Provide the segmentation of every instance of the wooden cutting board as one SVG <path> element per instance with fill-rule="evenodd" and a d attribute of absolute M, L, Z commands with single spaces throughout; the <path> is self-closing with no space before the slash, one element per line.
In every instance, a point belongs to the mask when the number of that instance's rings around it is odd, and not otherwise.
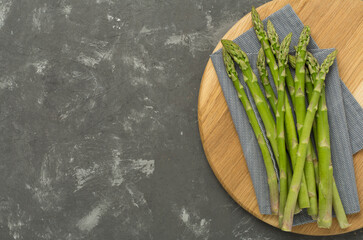
<path fill-rule="evenodd" d="M 261 215 L 259 211 L 256 197 L 238 137 L 212 63 L 209 59 L 204 72 L 200 86 L 198 106 L 198 117 L 200 134 L 205 153 L 210 165 L 219 181 L 234 200 L 247 211 L 263 221 L 273 226 L 278 227 L 278 220 L 276 216 Z M 311 34 L 320 48 L 338 48 L 338 55 L 337 59 L 341 78 L 358 101 L 363 107 L 363 2 L 359 0 L 280 0 L 267 3 L 257 9 L 262 19 L 290 3 L 297 14 L 304 24 L 311 26 Z M 335 218 L 331 230 L 319 229 L 315 223 L 293 227 L 292 232 L 309 235 L 334 235 L 352 231 L 363 227 L 363 150 L 354 155 L 354 164 L 361 209 L 360 213 L 347 216 L 352 226 L 345 230 L 341 230 Z M 223 38 L 233 39 L 252 27 L 251 15 L 247 14 L 232 27 Z M 221 48 L 220 41 L 214 51 Z"/>

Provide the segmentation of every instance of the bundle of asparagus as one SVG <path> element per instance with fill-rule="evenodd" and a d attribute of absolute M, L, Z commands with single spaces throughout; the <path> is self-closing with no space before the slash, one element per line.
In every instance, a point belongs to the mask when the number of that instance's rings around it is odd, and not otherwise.
<path fill-rule="evenodd" d="M 334 208 L 340 227 L 346 229 L 349 225 L 334 179 L 331 159 L 329 129 L 324 80 L 337 55 L 336 50 L 328 55 L 320 67 L 315 57 L 306 49 L 310 39 L 310 28 L 306 25 L 300 34 L 295 56 L 288 55 L 292 34 L 288 34 L 281 43 L 272 22 L 267 22 L 267 33 L 256 9 L 252 8 L 252 21 L 256 35 L 261 44 L 261 48 L 258 55 L 257 66 L 260 77 L 265 93 L 264 95 L 258 83 L 258 79 L 252 69 L 246 53 L 242 51 L 238 45 L 229 40 L 222 40 L 223 50 L 223 58 L 228 76 L 232 80 L 239 97 L 245 109 L 261 150 L 267 173 L 270 195 L 271 211 L 273 215 L 279 215 L 279 224 L 282 230 L 291 231 L 294 214 L 298 213 L 301 208 L 306 208 L 308 213 L 313 219 L 317 219 L 318 228 L 330 228 L 332 221 L 332 209 Z M 234 66 L 234 61 L 242 71 L 243 78 L 251 94 L 253 99 L 248 99 Z M 265 128 L 267 141 L 264 137 L 250 102 L 254 101 Z M 268 149 L 268 144 L 270 144 L 279 169 L 279 184 L 273 164 L 273 158 Z M 278 92 L 276 96 L 270 84 L 266 67 L 266 61 Z M 294 79 L 287 62 L 296 70 Z M 295 110 L 296 123 L 293 116 L 293 109 Z M 312 136 L 317 146 L 313 145 Z M 288 95 L 290 95 L 292 106 L 290 103 Z M 291 162 L 286 158 L 289 154 Z"/>

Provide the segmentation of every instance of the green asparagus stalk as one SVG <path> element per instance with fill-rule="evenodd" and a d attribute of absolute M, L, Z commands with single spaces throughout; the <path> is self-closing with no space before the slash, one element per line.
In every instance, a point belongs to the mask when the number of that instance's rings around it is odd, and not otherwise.
<path fill-rule="evenodd" d="M 309 72 L 307 71 L 304 72 L 309 73 L 311 74 L 306 74 L 306 80 L 305 85 L 306 89 L 306 93 L 308 97 L 308 101 L 309 103 L 313 92 L 314 87 L 313 86 L 313 79 L 316 79 L 318 71 L 319 71 L 319 64 L 313 55 L 309 52 L 307 52 L 307 55 L 306 64 L 309 70 Z M 290 64 L 294 69 L 296 66 L 296 60 L 295 56 L 289 55 L 289 60 Z M 314 120 L 313 126 L 313 130 L 314 136 L 317 136 L 316 129 L 316 123 Z M 314 65 L 311 65 L 310 62 L 313 61 L 311 58 L 314 58 Z"/>
<path fill-rule="evenodd" d="M 292 164 L 295 164 L 297 156 L 296 156 L 298 144 L 296 129 L 295 124 L 289 124 L 290 122 L 294 123 L 294 119 L 291 108 L 290 103 L 287 97 L 285 97 L 285 137 L 287 140 L 287 146 L 289 151 Z M 307 197 L 307 189 L 305 184 L 305 188 L 301 187 L 301 189 L 299 193 L 299 198 L 303 199 L 303 201 L 306 201 Z M 291 168 L 289 165 L 289 160 L 288 163 L 288 167 L 287 171 L 288 177 L 288 188 L 290 187 L 292 179 L 292 173 Z M 300 208 L 298 203 L 297 202 L 295 209 L 295 214 L 301 212 L 301 208 Z"/>
<path fill-rule="evenodd" d="M 277 107 L 277 100 L 275 96 L 274 92 L 271 86 L 268 78 L 268 74 L 266 68 L 265 56 L 262 47 L 259 51 L 257 61 L 257 68 L 259 72 L 260 78 L 261 81 L 264 87 L 267 99 L 269 100 L 271 108 L 272 108 L 274 113 L 276 113 Z"/>
<path fill-rule="evenodd" d="M 309 102 L 310 101 L 313 90 L 313 82 L 316 81 L 317 75 L 319 71 L 319 64 L 316 58 L 309 52 L 307 52 L 307 55 L 306 64 L 308 68 L 310 75 L 307 79 L 306 77 L 306 91 L 308 98 Z M 313 126 L 313 132 L 315 139 L 317 136 L 317 132 L 316 121 L 314 121 Z"/>
<path fill-rule="evenodd" d="M 306 110 L 305 97 L 305 70 L 306 52 L 306 48 L 309 42 L 310 36 L 310 28 L 307 26 L 305 26 L 301 33 L 298 44 L 296 54 L 296 60 L 295 83 L 295 98 L 296 106 L 295 110 L 297 122 L 297 128 L 299 137 L 301 136 L 301 132 L 303 125 L 305 117 Z"/>
<path fill-rule="evenodd" d="M 309 198 L 310 206 L 307 211 L 310 216 L 314 219 L 316 219 L 318 214 L 318 206 L 317 193 L 315 176 L 313 159 L 314 147 L 310 138 L 307 153 L 307 157 L 306 162 L 304 168 L 305 178 L 306 176 L 307 187 L 309 194 Z M 308 72 L 309 71 L 305 71 L 306 79 L 306 87 L 311 82 L 310 76 Z"/>
<path fill-rule="evenodd" d="M 318 169 L 318 163 L 314 147 L 311 140 L 310 141 L 308 149 L 307 156 L 307 157 L 305 165 L 305 173 L 310 172 L 309 168 L 313 168 L 314 169 L 314 173 L 315 183 L 311 182 L 308 182 L 309 196 L 311 201 L 310 202 L 310 208 L 308 209 L 308 213 L 313 219 L 317 219 L 318 211 L 317 188 L 319 176 Z M 310 102 L 312 96 L 313 90 L 313 86 L 311 77 L 308 71 L 306 71 L 306 91 L 308 99 L 308 102 Z M 317 137 L 316 126 L 316 122 L 314 118 L 313 127 L 313 136 Z M 308 59 L 306 62 L 309 69 L 310 71 Z M 316 65 L 317 71 L 318 72 L 319 65 Z M 308 55 L 309 57 L 309 53 L 308 51 Z M 308 56 L 307 59 L 309 58 Z"/>
<path fill-rule="evenodd" d="M 258 13 L 254 7 L 252 7 L 251 16 L 252 14 L 252 21 L 256 35 L 260 42 L 265 54 L 267 63 L 268 63 L 269 67 L 275 83 L 276 84 L 278 80 L 278 67 L 273 53 L 269 43 L 268 40 L 266 32 L 265 32 L 263 24 Z"/>
<path fill-rule="evenodd" d="M 278 54 L 280 46 L 279 39 L 279 37 L 274 26 L 270 20 L 268 20 L 267 25 L 267 35 L 270 42 L 272 52 L 275 54 L 276 58 L 278 58 Z M 295 91 L 294 80 L 289 67 L 290 66 L 286 65 L 286 84 L 290 94 L 293 105 L 295 105 Z"/>
<path fill-rule="evenodd" d="M 348 222 L 344 209 L 343 205 L 341 201 L 337 187 L 335 183 L 334 176 L 333 179 L 333 208 L 336 214 L 337 219 L 339 224 L 342 229 L 349 227 L 350 225 Z M 319 70 L 319 64 L 315 57 L 309 52 L 307 52 L 307 59 L 306 63 L 307 65 L 312 79 L 316 80 Z M 313 150 L 313 159 L 316 182 L 317 187 L 319 184 L 319 172 L 318 163 L 314 149 Z M 312 93 L 312 87 L 313 89 L 312 82 L 314 81 L 306 81 L 306 90 L 309 102 L 311 101 Z M 314 136 L 317 137 L 316 121 L 315 120 L 313 126 Z"/>
<path fill-rule="evenodd" d="M 309 142 L 306 163 L 304 167 L 305 176 L 309 193 L 309 200 L 310 206 L 308 209 L 308 213 L 313 219 L 317 219 L 318 209 L 317 203 L 316 184 L 315 186 L 316 178 L 315 169 L 318 165 L 314 148 L 311 139 Z M 313 87 L 310 76 L 307 71 L 305 71 L 306 89 L 306 91 L 308 95 L 308 99 L 310 100 L 313 91 Z M 296 59 L 293 55 L 289 55 L 290 64 L 295 68 L 296 66 Z M 316 128 L 315 126 L 315 122 L 314 120 L 313 128 L 314 132 Z"/>
<path fill-rule="evenodd" d="M 329 127 L 327 111 L 325 95 L 325 88 L 323 87 L 319 103 L 319 106 L 317 116 L 317 131 L 318 135 L 317 142 L 318 147 L 319 167 L 319 184 L 318 188 L 319 196 L 319 205 L 318 226 L 321 228 L 330 228 L 332 221 L 332 202 L 333 170 L 331 162 L 330 138 L 329 131 Z"/>
<path fill-rule="evenodd" d="M 308 145 L 312 128 L 313 121 L 316 113 L 319 100 L 324 81 L 329 68 L 333 63 L 337 53 L 337 50 L 327 56 L 322 65 L 315 85 L 313 94 L 311 100 L 309 104 L 303 126 L 297 154 L 297 161 L 295 167 L 292 181 L 290 187 L 285 207 L 283 223 L 282 230 L 287 231 L 291 231 L 293 221 L 293 217 L 298 194 L 300 187 L 301 179 L 303 174 L 304 168 Z"/>
<path fill-rule="evenodd" d="M 295 111 L 297 123 L 298 136 L 301 137 L 302 129 L 304 122 L 306 112 L 305 95 L 305 67 L 306 51 L 306 47 L 309 41 L 310 28 L 307 26 L 305 26 L 300 36 L 296 54 L 296 60 L 295 83 Z M 310 197 L 308 202 L 304 206 L 299 202 L 301 208 L 310 208 Z M 305 172 L 305 179 L 307 174 L 310 178 L 315 175 L 312 172 L 312 174 Z M 306 183 L 307 182 L 312 179 L 306 179 Z"/>
<path fill-rule="evenodd" d="M 318 62 L 309 51 L 307 54 L 306 64 L 309 70 L 310 71 L 306 71 L 306 92 L 308 99 L 309 104 L 310 102 L 312 97 L 314 86 L 313 88 L 313 83 L 312 78 L 316 79 L 320 67 Z M 319 179 L 318 164 L 317 157 L 315 153 L 314 147 L 313 146 L 311 150 L 313 165 L 314 165 L 315 179 L 316 185 L 318 185 Z M 316 122 L 314 118 L 313 127 L 313 135 L 316 139 L 317 135 L 317 133 Z"/>
<path fill-rule="evenodd" d="M 285 121 L 285 81 L 286 71 L 287 57 L 292 34 L 290 32 L 285 38 L 282 42 L 281 47 L 279 50 L 278 60 L 279 80 L 277 88 L 278 92 L 278 101 L 276 115 L 277 138 L 278 144 L 279 158 L 280 180 L 280 190 L 279 213 L 279 223 L 280 227 L 282 226 L 283 214 L 284 209 L 286 201 L 288 189 L 287 178 L 287 158 L 285 144 L 284 119 Z"/>
<path fill-rule="evenodd" d="M 340 198 L 339 194 L 334 178 L 333 179 L 333 207 L 339 224 L 342 229 L 348 228 L 351 224 L 349 224 L 349 223 L 346 216 L 343 205 Z"/>
<path fill-rule="evenodd" d="M 305 71 L 307 72 L 306 77 L 306 93 L 308 98 L 308 102 L 310 103 L 312 96 L 314 87 L 313 86 L 313 78 L 315 82 L 316 81 L 317 75 L 320 67 L 318 62 L 314 56 L 309 52 L 307 52 L 306 66 L 307 66 L 309 71 Z M 312 159 L 314 167 L 316 185 L 318 185 L 319 179 L 318 164 L 317 157 L 315 153 L 314 147 L 313 146 L 311 151 L 312 155 Z M 317 137 L 317 131 L 316 122 L 314 118 L 313 127 L 313 135 L 316 140 Z"/>
<path fill-rule="evenodd" d="M 274 80 L 275 86 L 278 86 L 278 69 L 275 58 L 274 54 L 267 38 L 267 35 L 262 22 L 257 11 L 253 7 L 251 12 L 252 16 L 252 19 L 255 31 L 258 38 L 264 51 L 269 68 Z M 308 193 L 306 185 L 305 176 L 304 176 L 302 181 L 303 181 L 301 188 L 301 193 L 299 193 L 299 207 L 303 208 L 309 206 L 309 200 Z M 292 143 L 297 142 L 294 138 L 296 134 L 295 130 L 292 131 L 292 125 L 295 127 L 295 121 L 286 122 L 289 126 L 286 131 L 289 136 L 293 139 Z M 292 148 L 289 149 L 293 170 L 296 160 L 297 145 L 292 145 Z M 292 112 L 286 112 L 287 115 L 292 115 Z M 275 46 L 278 42 L 278 40 L 274 42 Z M 291 108 L 287 108 L 286 110 L 291 111 Z M 286 94 L 284 98 L 288 98 Z M 277 39 L 279 37 L 273 36 Z M 291 130 L 289 133 L 288 130 Z"/>
<path fill-rule="evenodd" d="M 233 59 L 239 66 L 242 72 L 244 80 L 246 83 L 251 93 L 266 130 L 266 136 L 270 142 L 271 146 L 277 160 L 279 155 L 277 145 L 277 139 L 276 126 L 275 121 L 264 96 L 262 92 L 258 83 L 256 75 L 253 72 L 248 59 L 246 53 L 241 50 L 239 46 L 230 40 L 221 40 L 223 46 Z"/>
<path fill-rule="evenodd" d="M 278 188 L 277 179 L 272 160 L 267 144 L 264 138 L 256 117 L 242 85 L 239 80 L 237 73 L 234 66 L 234 63 L 231 57 L 223 47 L 223 58 L 227 73 L 229 77 L 232 81 L 234 85 L 240 99 L 245 109 L 250 122 L 258 142 L 264 161 L 266 169 L 270 194 L 270 199 L 271 211 L 273 215 L 277 215 L 278 211 Z"/>

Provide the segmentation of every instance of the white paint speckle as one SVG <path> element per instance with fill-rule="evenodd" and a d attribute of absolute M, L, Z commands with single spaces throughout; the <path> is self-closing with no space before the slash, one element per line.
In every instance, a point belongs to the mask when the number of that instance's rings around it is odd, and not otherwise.
<path fill-rule="evenodd" d="M 96 0 L 96 3 L 99 4 L 105 3 L 109 4 L 113 4 L 114 2 L 111 0 Z"/>
<path fill-rule="evenodd" d="M 112 49 L 106 50 L 100 50 L 99 51 L 98 46 L 94 46 L 94 44 L 90 43 L 89 42 L 89 46 L 94 47 L 97 49 L 93 52 L 92 56 L 87 55 L 82 52 L 78 55 L 77 60 L 79 62 L 87 66 L 94 68 L 103 60 L 111 61 L 113 53 Z"/>
<path fill-rule="evenodd" d="M 75 192 L 83 188 L 87 182 L 93 178 L 97 172 L 99 168 L 99 165 L 95 163 L 94 163 L 92 167 L 87 169 L 81 168 L 76 168 L 75 171 L 75 175 L 77 182 L 77 184 Z"/>
<path fill-rule="evenodd" d="M 116 149 L 112 151 L 113 160 L 112 171 L 112 178 L 110 179 L 112 187 L 113 186 L 120 186 L 125 180 L 127 174 L 136 175 L 140 175 L 142 172 L 142 176 L 149 177 L 154 172 L 155 168 L 155 160 L 135 159 L 121 159 L 121 152 Z"/>
<path fill-rule="evenodd" d="M 33 10 L 33 17 L 32 22 L 33 30 L 38 31 L 43 31 L 47 33 L 49 33 L 53 28 L 54 23 L 53 22 L 51 13 L 48 13 L 48 9 L 47 4 L 44 4 L 44 6 Z"/>
<path fill-rule="evenodd" d="M 98 225 L 100 218 L 104 215 L 107 210 L 109 206 L 109 203 L 105 202 L 103 203 L 101 203 L 93 209 L 85 216 L 77 222 L 76 226 L 82 231 L 84 231 L 88 232 Z"/>
<path fill-rule="evenodd" d="M 32 192 L 34 200 L 38 201 L 40 208 L 45 211 L 50 211 L 48 210 L 56 211 L 60 211 L 63 207 L 59 204 L 62 200 L 63 194 L 63 189 L 55 187 L 64 176 L 64 174 L 61 170 L 60 165 L 61 164 L 59 156 L 54 147 L 53 145 L 45 156 L 43 160 L 42 164 L 40 168 L 39 177 L 38 181 L 28 189 Z"/>
<path fill-rule="evenodd" d="M 151 32 L 151 30 L 144 26 L 143 26 L 141 30 L 140 29 L 140 34 L 146 34 Z"/>
<path fill-rule="evenodd" d="M 87 66 L 94 68 L 95 66 L 95 65 L 99 64 L 99 63 L 102 59 L 100 58 L 96 59 L 92 57 L 88 56 L 87 56 L 83 53 L 81 52 L 77 58 L 77 61 Z"/>
<path fill-rule="evenodd" d="M 123 26 L 113 25 L 112 28 L 115 29 L 121 30 L 121 27 Z"/>
<path fill-rule="evenodd" d="M 97 57 L 97 59 L 102 60 L 108 60 L 108 61 L 112 60 L 112 58 L 113 52 L 111 48 L 110 50 L 102 51 L 96 51 L 94 52 Z"/>
<path fill-rule="evenodd" d="M 125 131 L 131 134 L 132 134 L 133 126 L 134 124 L 138 124 L 142 122 L 145 118 L 147 115 L 147 111 L 150 109 L 146 107 L 140 111 L 136 111 L 135 109 L 132 109 L 130 114 L 126 117 L 123 123 L 123 127 Z M 149 83 L 145 80 L 147 82 L 143 82 L 141 83 L 145 85 L 148 85 Z M 142 79 L 140 79 L 140 81 L 145 81 Z M 141 82 L 138 82 L 139 85 Z"/>
<path fill-rule="evenodd" d="M 44 72 L 43 72 L 45 68 L 46 68 L 48 64 L 48 60 L 44 59 L 46 60 L 41 60 L 33 63 L 32 65 L 35 67 L 36 71 L 36 73 L 40 75 L 44 75 Z"/>
<path fill-rule="evenodd" d="M 117 22 L 121 22 L 121 18 L 113 16 L 109 14 L 107 14 L 107 19 L 108 21 L 112 21 L 115 20 Z"/>
<path fill-rule="evenodd" d="M 4 76 L 0 78 L 0 89 L 5 89 L 12 90 L 17 87 L 18 87 L 17 83 L 15 81 L 15 77 L 13 76 Z"/>
<path fill-rule="evenodd" d="M 165 43 L 165 45 L 180 45 L 187 46 L 188 44 L 187 40 L 187 36 L 185 35 L 173 35 L 168 38 L 167 39 Z"/>
<path fill-rule="evenodd" d="M 143 173 L 144 173 L 146 177 L 150 176 L 154 172 L 155 168 L 155 162 L 154 160 L 150 160 L 139 159 L 135 160 L 129 160 L 132 161 L 131 168 L 131 169 L 138 170 L 139 170 Z"/>
<path fill-rule="evenodd" d="M 141 70 L 143 72 L 148 72 L 149 70 L 149 68 L 147 68 L 144 62 L 140 59 L 136 57 L 123 57 L 123 62 L 128 65 L 133 67 L 136 70 Z"/>
<path fill-rule="evenodd" d="M 168 47 L 177 46 L 188 47 L 193 57 L 195 57 L 195 53 L 199 51 L 203 51 L 207 50 L 210 46 L 209 39 L 209 37 L 199 32 L 195 32 L 195 33 L 176 35 L 175 34 L 168 37 L 164 43 L 164 45 Z"/>
<path fill-rule="evenodd" d="M 47 95 L 47 92 L 43 89 L 40 93 L 40 95 L 37 99 L 38 104 L 41 104 L 39 105 L 43 104 L 45 99 Z"/>
<path fill-rule="evenodd" d="M 198 238 L 206 240 L 209 238 L 210 224 L 211 220 L 207 220 L 204 218 L 199 217 L 196 213 L 192 213 L 188 212 L 186 208 L 182 207 L 179 214 L 179 217 L 183 224 Z"/>
<path fill-rule="evenodd" d="M 146 114 L 144 111 L 137 111 L 134 109 L 132 109 L 130 114 L 129 114 L 127 118 L 130 120 L 131 120 L 136 123 L 139 123 L 145 118 Z"/>
<path fill-rule="evenodd" d="M 116 24 L 112 25 L 113 30 L 114 29 L 116 29 L 120 30 L 125 24 L 125 22 L 122 22 L 122 19 L 118 17 L 110 15 L 111 14 L 107 14 L 107 16 L 106 17 L 109 22 L 113 22 Z"/>
<path fill-rule="evenodd" d="M 69 116 L 68 112 L 66 113 L 64 113 L 59 116 L 59 119 L 63 121 L 64 120 Z"/>
<path fill-rule="evenodd" d="M 122 125 L 123 125 L 123 128 L 125 132 L 132 133 L 133 128 L 132 127 L 132 123 L 130 121 L 126 120 Z"/>
<path fill-rule="evenodd" d="M 185 208 L 182 208 L 180 216 L 181 220 L 185 223 L 188 223 L 189 221 L 189 214 L 187 213 Z"/>
<path fill-rule="evenodd" d="M 132 204 L 136 207 L 139 208 L 146 205 L 147 203 L 143 193 L 138 190 L 134 184 L 130 183 L 128 183 L 127 185 L 126 183 L 126 188 L 129 193 L 131 197 Z"/>
<path fill-rule="evenodd" d="M 165 31 L 169 29 L 169 27 L 167 26 L 164 27 L 150 28 L 146 26 L 143 26 L 140 31 L 139 34 L 149 34 L 154 33 L 160 31 Z"/>
<path fill-rule="evenodd" d="M 251 229 L 253 228 L 253 224 L 250 223 L 251 219 L 251 217 L 246 215 L 247 216 L 243 216 L 239 222 L 235 225 L 232 231 L 233 236 L 234 234 L 235 239 L 246 240 L 249 238 L 248 234 Z"/>
<path fill-rule="evenodd" d="M 88 106 L 89 110 L 90 110 L 94 108 L 96 104 L 96 101 L 92 99 L 90 99 L 89 104 L 89 108 Z"/>
<path fill-rule="evenodd" d="M 180 135 L 183 136 L 183 131 L 182 132 L 181 130 Z"/>
<path fill-rule="evenodd" d="M 163 65 L 157 65 L 156 64 L 155 69 L 162 71 L 165 69 Z"/>
<path fill-rule="evenodd" d="M 4 26 L 6 18 L 7 18 L 9 12 L 12 5 L 12 1 L 8 0 L 9 1 L 4 0 L 6 1 L 1 1 L 0 4 L 0 29 Z"/>
<path fill-rule="evenodd" d="M 10 233 L 15 240 L 19 239 L 23 239 L 22 235 L 21 234 L 22 229 L 25 224 L 22 219 L 23 215 L 21 209 L 20 211 L 19 206 L 18 204 L 18 208 L 15 214 L 11 214 L 8 218 L 8 228 Z"/>
<path fill-rule="evenodd" d="M 68 20 L 69 17 L 69 13 L 70 14 L 72 10 L 72 6 L 70 5 L 65 5 L 64 7 L 63 5 L 62 12 Z"/>
<path fill-rule="evenodd" d="M 134 86 L 142 85 L 144 86 L 148 86 L 150 87 L 154 85 L 148 81 L 150 80 L 150 79 L 146 77 L 140 77 L 136 76 L 131 78 L 131 85 Z"/>
<path fill-rule="evenodd" d="M 108 14 L 107 15 L 107 19 L 108 21 L 112 21 L 114 18 L 112 15 Z"/>
<path fill-rule="evenodd" d="M 61 53 L 69 53 L 70 51 L 70 46 L 68 44 L 64 44 L 62 47 L 61 51 L 63 52 Z"/>
<path fill-rule="evenodd" d="M 206 25 L 208 29 L 212 29 L 213 28 L 212 21 L 212 17 L 210 13 L 210 11 L 208 11 L 207 13 L 206 11 L 206 16 L 207 24 Z"/>

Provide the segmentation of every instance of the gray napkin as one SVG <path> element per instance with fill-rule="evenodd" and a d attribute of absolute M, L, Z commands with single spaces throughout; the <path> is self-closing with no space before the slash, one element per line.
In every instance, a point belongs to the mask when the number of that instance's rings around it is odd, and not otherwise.
<path fill-rule="evenodd" d="M 359 201 L 357 192 L 352 155 L 363 148 L 363 110 L 359 104 L 354 98 L 340 78 L 336 61 L 335 61 L 328 74 L 326 80 L 326 92 L 330 130 L 333 168 L 337 169 L 334 173 L 335 180 L 343 203 L 344 208 L 347 214 L 352 214 L 360 211 Z M 253 183 L 261 214 L 271 214 L 269 199 L 269 193 L 266 172 L 261 153 L 256 139 L 253 132 L 242 104 L 238 98 L 232 82 L 227 76 L 224 65 L 221 50 L 220 50 L 211 55 L 212 60 L 238 135 Z M 289 33 L 293 32 L 290 51 L 293 52 L 293 46 L 297 45 L 300 32 L 304 26 L 290 5 L 288 5 L 266 18 L 272 21 L 281 40 Z M 256 66 L 257 55 L 260 44 L 252 28 L 234 40 L 248 56 L 253 70 L 257 76 L 259 76 Z M 315 41 L 311 38 L 308 48 L 321 64 L 325 57 L 334 49 L 319 49 Z M 294 217 L 294 225 L 298 225 L 314 221 L 304 211 Z M 241 72 L 239 71 L 239 77 L 243 85 L 252 104 L 253 105 L 253 100 L 244 82 Z M 258 119 L 261 127 L 265 131 L 262 122 L 255 107 L 253 106 Z M 269 74 L 270 84 L 274 86 L 271 74 Z M 265 18 L 264 23 L 268 21 Z"/>

